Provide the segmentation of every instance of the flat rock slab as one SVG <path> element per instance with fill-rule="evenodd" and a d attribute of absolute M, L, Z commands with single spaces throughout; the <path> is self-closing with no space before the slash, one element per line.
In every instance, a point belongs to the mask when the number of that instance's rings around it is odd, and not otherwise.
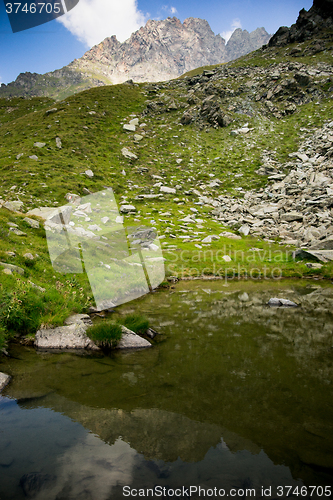
<path fill-rule="evenodd" d="M 132 331 L 123 326 L 122 327 L 122 337 L 118 344 L 117 343 L 116 349 L 140 348 L 145 348 L 153 346 L 145 339 L 144 339 Z"/>
<path fill-rule="evenodd" d="M 272 298 L 268 301 L 268 305 L 274 307 L 298 307 L 298 305 L 292 301 L 288 300 L 289 299 L 277 298 Z"/>
<path fill-rule="evenodd" d="M 67 326 L 57 327 L 53 329 L 41 329 L 37 331 L 35 338 L 35 347 L 42 349 L 84 349 L 99 350 L 92 340 L 89 339 L 86 334 L 87 325 L 82 321 L 77 322 Z"/>
<path fill-rule="evenodd" d="M 0 393 L 3 390 L 6 385 L 10 382 L 11 378 L 9 375 L 2 372 L 0 372 Z"/>

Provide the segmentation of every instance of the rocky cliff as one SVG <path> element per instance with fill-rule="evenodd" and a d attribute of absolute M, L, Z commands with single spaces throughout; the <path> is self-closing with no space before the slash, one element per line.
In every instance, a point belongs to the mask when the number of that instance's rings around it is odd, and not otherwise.
<path fill-rule="evenodd" d="M 120 83 L 132 78 L 136 82 L 149 81 L 153 82 L 171 79 L 198 67 L 217 64 L 229 61 L 253 51 L 269 41 L 270 36 L 264 28 L 259 28 L 251 33 L 238 29 L 233 34 L 228 43 L 219 35 L 215 35 L 206 20 L 195 18 L 188 18 L 182 24 L 176 17 L 170 18 L 161 21 L 149 20 L 145 26 L 141 28 L 122 44 L 117 41 L 116 37 L 107 38 L 102 42 L 95 46 L 82 57 L 69 65 L 70 68 L 89 74 L 101 74 L 113 83 Z"/>
<path fill-rule="evenodd" d="M 316 34 L 322 35 L 324 30 L 332 30 L 333 26 L 333 0 L 314 0 L 311 8 L 307 12 L 304 8 L 300 11 L 297 21 L 289 28 L 282 25 L 269 41 L 269 46 L 283 46 L 295 42 L 303 42 L 308 39 L 315 38 Z"/>
<path fill-rule="evenodd" d="M 182 24 L 176 17 L 170 18 L 160 21 L 150 20 L 122 44 L 113 36 L 109 37 L 88 51 L 80 58 L 61 69 L 42 75 L 28 73 L 20 74 L 16 80 L 7 85 L 2 84 L 0 91 L 0 97 L 25 96 L 49 96 L 57 98 L 63 98 L 78 91 L 100 85 L 121 83 L 131 79 L 136 82 L 154 82 L 172 79 L 198 67 L 217 64 L 229 61 L 253 51 L 269 41 L 270 36 L 264 28 L 259 28 L 250 33 L 245 30 L 237 29 L 227 43 L 220 35 L 215 35 L 206 20 L 195 18 L 188 18 Z"/>

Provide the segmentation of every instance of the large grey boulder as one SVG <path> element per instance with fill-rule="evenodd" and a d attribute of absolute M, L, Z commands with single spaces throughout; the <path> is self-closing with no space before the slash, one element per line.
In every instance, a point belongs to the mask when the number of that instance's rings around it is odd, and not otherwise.
<path fill-rule="evenodd" d="M 91 323 L 90 319 L 88 315 L 74 315 L 66 320 L 66 325 L 61 327 L 41 329 L 37 331 L 34 342 L 36 347 L 42 349 L 82 349 L 99 350 L 92 340 L 90 340 L 86 334 L 86 330 Z"/>
<path fill-rule="evenodd" d="M 115 349 L 141 348 L 144 348 L 151 347 L 151 346 L 150 342 L 145 339 L 144 339 L 132 331 L 123 326 L 122 327 L 122 336 Z"/>
<path fill-rule="evenodd" d="M 20 211 L 23 206 L 24 203 L 21 201 L 8 201 L 4 203 L 3 202 L 2 207 L 12 212 L 15 212 Z"/>
<path fill-rule="evenodd" d="M 27 215 L 33 216 L 37 216 L 47 221 L 52 222 L 56 224 L 68 224 L 70 220 L 72 211 L 72 207 L 68 205 L 57 207 L 42 207 L 36 208 L 28 212 L 27 211 Z M 31 220 L 33 219 L 28 219 Z"/>
<path fill-rule="evenodd" d="M 329 262 L 333 260 L 333 250 L 326 250 L 314 249 L 311 248 L 307 249 L 300 249 L 295 252 L 294 251 L 293 257 L 300 257 L 301 259 L 305 259 L 313 257 L 322 262 L 325 263 Z"/>

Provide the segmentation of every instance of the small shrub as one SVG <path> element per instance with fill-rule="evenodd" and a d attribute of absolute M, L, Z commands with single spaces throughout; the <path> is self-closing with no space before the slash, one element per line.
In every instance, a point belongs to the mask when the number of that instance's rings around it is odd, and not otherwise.
<path fill-rule="evenodd" d="M 18 332 L 22 334 L 34 333 L 39 328 L 43 309 L 43 301 L 41 295 L 19 280 L 16 280 L 20 283 L 13 291 L 1 294 L 0 303 L 0 321 L 5 330 Z"/>
<path fill-rule="evenodd" d="M 121 325 L 109 322 L 102 322 L 88 328 L 86 333 L 88 337 L 96 343 L 99 347 L 104 348 L 111 348 L 116 346 L 121 337 L 122 332 Z"/>
<path fill-rule="evenodd" d="M 127 328 L 134 332 L 138 334 L 145 334 L 146 331 L 149 327 L 149 322 L 147 318 L 138 314 L 131 314 L 123 318 L 118 321 Z"/>

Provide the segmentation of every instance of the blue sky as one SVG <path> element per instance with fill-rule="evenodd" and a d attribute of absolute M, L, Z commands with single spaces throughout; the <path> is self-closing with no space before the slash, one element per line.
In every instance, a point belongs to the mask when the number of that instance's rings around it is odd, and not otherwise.
<path fill-rule="evenodd" d="M 312 0 L 275 0 L 271 2 L 267 0 L 173 0 L 169 4 L 165 1 L 143 0 L 80 0 L 79 4 L 64 16 L 40 26 L 16 33 L 12 33 L 5 9 L 4 3 L 0 0 L 0 82 L 7 83 L 16 79 L 19 73 L 26 71 L 44 73 L 61 67 L 82 56 L 84 52 L 107 37 L 115 34 L 120 42 L 126 39 L 149 19 L 164 19 L 169 16 L 177 16 L 182 22 L 188 17 L 199 17 L 207 20 L 215 34 L 229 36 L 237 26 L 250 31 L 263 26 L 271 35 L 282 25 L 289 26 L 295 22 L 299 12 L 303 7 L 307 10 L 312 6 Z"/>

